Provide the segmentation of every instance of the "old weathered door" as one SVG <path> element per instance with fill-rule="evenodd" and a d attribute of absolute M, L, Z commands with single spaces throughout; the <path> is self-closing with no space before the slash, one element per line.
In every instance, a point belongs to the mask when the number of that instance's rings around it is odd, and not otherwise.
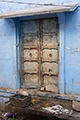
<path fill-rule="evenodd" d="M 39 70 L 40 64 L 39 66 L 40 62 L 40 57 L 39 53 L 40 55 L 40 51 L 39 36 L 39 22 L 38 20 L 36 21 L 28 21 L 22 22 L 22 84 L 23 84 L 28 87 L 36 87 L 38 84 L 40 80 L 40 68 Z"/>
<path fill-rule="evenodd" d="M 38 88 L 42 86 L 44 86 L 46 91 L 52 91 L 58 93 L 58 19 L 56 18 L 51 19 L 38 20 L 30 21 L 25 21 L 21 22 L 22 32 L 22 73 L 21 82 L 21 86 L 23 86 L 23 85 L 28 88 Z"/>

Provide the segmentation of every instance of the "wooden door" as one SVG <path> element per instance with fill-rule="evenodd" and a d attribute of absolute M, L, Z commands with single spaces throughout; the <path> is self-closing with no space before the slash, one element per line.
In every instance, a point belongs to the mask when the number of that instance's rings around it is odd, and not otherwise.
<path fill-rule="evenodd" d="M 45 87 L 47 91 L 52 91 L 58 93 L 58 56 L 59 58 L 58 51 L 58 19 L 56 18 L 52 18 L 54 19 L 35 20 L 31 21 L 24 21 L 21 23 L 22 33 L 22 75 L 21 84 L 28 88 L 41 88 L 39 87 L 44 86 Z"/>
<path fill-rule="evenodd" d="M 56 18 L 52 19 L 48 19 L 42 20 L 41 24 L 42 28 L 41 33 L 41 38 L 42 42 L 41 47 L 41 74 L 43 86 L 45 86 L 46 90 L 48 91 L 52 91 L 58 93 L 58 56 L 59 58 L 58 53 L 58 19 Z"/>

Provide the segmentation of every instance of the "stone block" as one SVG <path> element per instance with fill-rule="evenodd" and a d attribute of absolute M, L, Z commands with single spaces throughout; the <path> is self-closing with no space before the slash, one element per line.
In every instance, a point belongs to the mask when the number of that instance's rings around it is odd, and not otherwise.
<path fill-rule="evenodd" d="M 72 108 L 77 111 L 80 111 L 80 102 L 78 101 L 73 100 L 72 103 Z"/>
<path fill-rule="evenodd" d="M 55 86 L 54 84 L 50 84 L 45 86 L 47 92 L 48 91 L 52 91 L 50 92 L 58 93 L 58 86 Z"/>

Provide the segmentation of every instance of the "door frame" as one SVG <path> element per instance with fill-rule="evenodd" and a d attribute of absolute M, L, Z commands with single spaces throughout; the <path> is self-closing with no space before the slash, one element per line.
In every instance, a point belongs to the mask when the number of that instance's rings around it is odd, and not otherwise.
<path fill-rule="evenodd" d="M 39 15 L 33 16 L 31 16 L 27 17 L 29 16 L 18 18 L 16 18 L 16 43 L 17 47 L 16 52 L 17 50 L 16 54 L 17 60 L 17 88 L 20 88 L 20 84 L 21 80 L 20 82 L 21 76 L 20 78 L 21 70 L 21 51 L 20 53 L 21 49 L 21 43 L 22 45 L 21 41 L 21 37 L 20 32 L 21 34 L 21 29 L 20 22 L 24 20 L 32 20 L 39 19 L 48 18 L 52 18 L 57 16 L 58 17 L 59 27 L 59 45 L 60 43 L 59 50 L 59 77 L 58 81 L 59 81 L 58 87 L 60 95 L 61 94 L 65 94 L 65 88 L 66 90 L 65 86 L 66 88 L 65 79 L 65 56 L 64 58 L 65 54 L 65 48 L 64 50 L 65 46 L 65 40 L 64 42 L 65 38 L 65 14 L 63 13 L 58 13 L 56 14 L 43 15 L 37 16 Z"/>

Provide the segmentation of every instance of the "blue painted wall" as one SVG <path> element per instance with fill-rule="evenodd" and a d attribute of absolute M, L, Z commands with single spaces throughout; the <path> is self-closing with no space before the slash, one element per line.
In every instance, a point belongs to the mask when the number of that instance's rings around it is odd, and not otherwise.
<path fill-rule="evenodd" d="M 15 37 L 16 39 L 15 32 L 15 27 L 13 21 L 9 19 L 8 20 L 6 19 L 1 19 L 0 22 L 0 87 L 10 87 L 14 88 L 16 86 L 15 83 L 15 76 L 16 78 L 15 74 L 16 70 L 15 72 L 15 56 L 14 58 L 15 50 Z"/>
<path fill-rule="evenodd" d="M 65 81 L 66 93 L 77 94 L 79 94 L 80 96 L 80 6 L 75 12 L 67 13 L 65 15 Z"/>
<path fill-rule="evenodd" d="M 64 85 L 65 93 L 72 94 L 76 94 L 80 95 L 80 59 L 80 6 L 78 9 L 73 12 L 70 12 L 64 13 L 65 18 L 64 27 L 64 33 L 61 34 L 64 34 L 64 70 Z M 17 67 L 16 50 L 16 28 L 14 22 L 10 19 L 1 19 L 0 22 L 0 87 L 13 88 L 18 88 L 18 84 L 17 84 L 18 79 L 16 74 L 17 72 Z M 2 12 L 14 10 L 25 8 L 27 8 L 34 7 L 26 4 L 19 5 L 21 4 L 13 3 L 15 4 L 9 3 L 5 3 L 1 2 L 0 5 L 0 12 Z M 80 3 L 80 1 L 78 0 L 45 0 L 33 0 L 27 2 L 34 3 L 51 3 L 55 4 L 72 3 Z M 13 0 L 16 1 L 20 1 L 22 0 Z M 28 1 L 23 0 L 22 1 L 26 2 Z M 60 78 L 61 80 L 61 77 Z"/>

